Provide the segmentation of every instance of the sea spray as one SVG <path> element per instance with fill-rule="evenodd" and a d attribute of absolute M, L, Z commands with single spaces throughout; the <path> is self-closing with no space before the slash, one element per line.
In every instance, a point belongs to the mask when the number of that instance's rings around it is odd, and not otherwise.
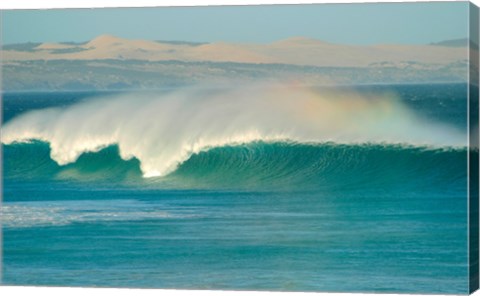
<path fill-rule="evenodd" d="M 17 116 L 5 124 L 2 129 L 2 144 L 9 144 L 34 140 L 48 142 L 50 146 L 50 157 L 60 165 L 75 162 L 82 153 L 95 152 L 112 145 L 117 145 L 122 159 L 127 160 L 137 158 L 144 177 L 164 176 L 170 173 L 194 154 L 216 147 L 241 144 L 259 141 L 270 142 L 289 141 L 299 143 L 319 143 L 334 142 L 340 144 L 359 144 L 366 143 L 445 147 L 466 145 L 465 133 L 445 124 L 437 123 L 422 118 L 391 94 L 377 95 L 364 94 L 342 90 L 316 90 L 311 88 L 259 83 L 252 86 L 213 88 L 202 86 L 189 87 L 163 94 L 132 93 L 91 99 L 65 108 L 52 108 L 33 111 Z"/>

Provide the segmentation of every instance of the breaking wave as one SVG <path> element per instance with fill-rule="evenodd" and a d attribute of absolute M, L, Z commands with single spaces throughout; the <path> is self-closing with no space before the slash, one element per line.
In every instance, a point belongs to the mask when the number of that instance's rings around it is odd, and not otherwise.
<path fill-rule="evenodd" d="M 259 84 L 251 87 L 228 87 L 215 89 L 197 86 L 161 94 L 127 94 L 96 98 L 63 108 L 51 108 L 32 111 L 20 115 L 7 122 L 2 129 L 2 143 L 9 146 L 32 142 L 33 147 L 20 149 L 39 149 L 37 141 L 48 143 L 48 156 L 66 170 L 69 164 L 81 166 L 84 159 L 109 147 L 115 147 L 118 151 L 112 154 L 140 170 L 143 177 L 163 177 L 178 173 L 196 161 L 203 161 L 197 169 L 208 175 L 206 169 L 213 164 L 201 159 L 207 150 L 209 157 L 223 157 L 228 160 L 225 151 L 242 155 L 246 160 L 230 164 L 238 170 L 253 164 L 247 160 L 254 160 L 263 167 L 269 156 L 258 151 L 271 149 L 276 161 L 273 165 L 287 168 L 298 160 L 286 157 L 285 153 L 296 153 L 296 157 L 306 157 L 301 153 L 316 151 L 312 157 L 318 157 L 320 147 L 328 152 L 346 153 L 342 147 L 354 147 L 358 150 L 365 146 L 384 147 L 399 145 L 408 146 L 438 148 L 466 146 L 466 134 L 450 126 L 425 120 L 403 104 L 393 94 L 372 95 L 336 90 L 319 90 L 303 87 Z M 116 164 L 114 169 L 110 168 L 107 160 L 98 159 L 90 165 L 106 167 L 112 170 L 126 170 L 135 176 L 138 172 L 130 167 Z M 44 156 L 39 166 L 54 166 Z M 334 150 L 326 143 L 334 143 L 339 146 Z M 355 154 L 345 154 L 344 157 L 359 157 Z M 279 151 L 281 145 L 287 152 Z M 311 158 L 312 164 L 319 161 Z M 23 158 L 24 163 L 32 161 Z M 303 150 L 300 154 L 299 145 Z"/>
<path fill-rule="evenodd" d="M 254 142 L 232 146 L 218 147 L 192 155 L 173 172 L 166 176 L 161 177 L 143 178 L 139 161 L 135 159 L 125 161 L 120 158 L 118 146 L 111 146 L 94 153 L 86 153 L 80 156 L 75 163 L 61 166 L 50 159 L 48 143 L 34 142 L 9 145 L 5 147 L 5 175 L 7 179 L 61 180 L 85 182 L 105 182 L 114 186 L 122 185 L 146 188 L 189 189 L 242 189 L 265 190 L 319 190 L 353 190 L 365 188 L 383 190 L 395 188 L 403 190 L 429 188 L 452 190 L 464 190 L 466 186 L 466 149 L 431 149 L 411 146 L 389 145 L 345 145 L 332 143 L 318 144 L 304 144 L 289 142 Z"/>

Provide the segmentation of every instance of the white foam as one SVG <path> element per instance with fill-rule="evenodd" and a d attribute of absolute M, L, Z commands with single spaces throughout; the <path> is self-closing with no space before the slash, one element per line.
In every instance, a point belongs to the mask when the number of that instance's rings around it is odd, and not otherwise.
<path fill-rule="evenodd" d="M 115 200 L 114 202 L 107 200 L 100 200 L 98 201 L 56 201 L 34 202 L 14 202 L 4 203 L 1 208 L 1 214 L 0 219 L 2 226 L 20 228 L 26 227 L 49 226 L 63 226 L 75 223 L 93 223 L 114 221 L 161 220 L 175 218 L 187 218 L 195 216 L 178 211 L 171 212 L 171 209 L 164 209 L 157 205 L 156 206 L 134 200 Z"/>
<path fill-rule="evenodd" d="M 194 153 L 213 147 L 261 140 L 265 141 L 288 140 L 303 142 L 334 142 L 347 144 L 364 143 L 383 143 L 434 146 L 466 146 L 466 134 L 449 126 L 424 120 L 410 110 L 393 95 L 369 96 L 343 91 L 316 91 L 308 88 L 260 83 L 252 86 L 241 86 L 210 89 L 201 86 L 185 88 L 174 92 L 158 94 L 132 93 L 86 101 L 64 109 L 54 108 L 29 112 L 12 119 L 2 129 L 2 143 L 7 144 L 35 139 L 50 143 L 52 159 L 61 165 L 73 162 L 83 153 L 97 151 L 109 145 L 118 144 L 122 159 L 138 158 L 141 163 L 141 169 L 145 177 L 162 176 L 171 172 Z"/>

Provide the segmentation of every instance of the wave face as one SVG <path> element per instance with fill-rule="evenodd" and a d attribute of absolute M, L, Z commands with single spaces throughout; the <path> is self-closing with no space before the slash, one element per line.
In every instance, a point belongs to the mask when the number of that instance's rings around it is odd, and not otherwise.
<path fill-rule="evenodd" d="M 88 153 L 81 155 L 75 163 L 61 166 L 50 159 L 48 143 L 35 142 L 9 145 L 5 147 L 5 179 L 40 179 L 108 182 L 119 185 L 138 186 L 145 188 L 192 189 L 242 189 L 265 190 L 318 190 L 327 191 L 368 189 L 369 190 L 414 190 L 418 192 L 434 188 L 440 190 L 464 191 L 466 187 L 466 171 L 467 149 L 429 149 L 410 146 L 388 145 L 344 145 L 331 143 L 321 144 L 302 144 L 290 142 L 256 142 L 231 146 L 216 147 L 193 155 L 179 166 L 177 170 L 164 177 L 142 178 L 139 161 L 135 159 L 125 161 L 120 158 L 118 146 L 111 146 L 95 153 Z"/>
<path fill-rule="evenodd" d="M 423 119 L 391 94 L 377 95 L 361 94 L 346 91 L 318 90 L 302 87 L 259 84 L 255 86 L 218 88 L 192 87 L 162 94 L 125 94 L 92 99 L 66 107 L 37 110 L 22 114 L 8 121 L 2 128 L 2 144 L 13 145 L 18 149 L 34 149 L 15 145 L 34 140 L 48 143 L 49 151 L 42 149 L 57 165 L 48 161 L 45 155 L 38 159 L 40 167 L 64 172 L 73 165 L 78 170 L 90 170 L 93 163 L 89 163 L 89 159 L 96 159 L 95 165 L 107 169 L 113 174 L 123 170 L 122 174 L 137 176 L 139 167 L 142 177 L 160 177 L 180 174 L 191 175 L 209 175 L 206 166 L 221 172 L 227 165 L 232 172 L 245 170 L 243 174 L 269 179 L 268 172 L 292 170 L 289 176 L 294 178 L 294 165 L 308 161 L 325 168 L 325 173 L 347 168 L 346 156 L 355 163 L 355 157 L 364 157 L 363 153 L 387 150 L 394 154 L 397 149 L 387 145 L 427 146 L 433 148 L 466 146 L 466 134 L 450 126 Z M 343 164 L 325 165 L 314 158 L 304 159 L 309 153 L 324 160 L 323 153 L 333 153 Z M 416 148 L 409 148 L 402 152 L 415 159 Z M 207 155 L 209 160 L 200 167 L 193 168 L 191 163 L 204 162 Z M 348 154 L 341 144 L 356 147 Z M 253 165 L 251 161 L 255 161 L 255 169 L 249 173 L 246 168 Z M 278 167 L 273 170 L 266 165 L 266 161 L 274 161 L 270 165 Z M 317 145 L 331 142 L 341 145 L 333 147 L 329 144 Z M 261 152 L 271 150 L 272 156 Z M 311 174 L 306 168 L 303 174 Z M 211 161 L 224 161 L 215 164 Z M 112 145 L 118 152 L 112 150 Z"/>

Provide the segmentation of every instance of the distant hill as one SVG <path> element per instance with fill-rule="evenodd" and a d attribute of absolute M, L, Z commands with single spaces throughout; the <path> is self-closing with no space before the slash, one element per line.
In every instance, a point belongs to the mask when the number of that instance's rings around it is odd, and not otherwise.
<path fill-rule="evenodd" d="M 66 90 L 93 89 L 102 90 L 125 89 L 150 89 L 202 83 L 251 83 L 259 80 L 311 85 L 342 84 L 464 82 L 468 80 L 468 49 L 464 40 L 453 40 L 427 45 L 384 44 L 365 46 L 328 43 L 320 40 L 298 36 L 266 44 L 217 42 L 204 43 L 169 41 L 132 40 L 109 35 L 102 35 L 87 42 L 33 43 L 6 45 L 2 46 L 3 89 L 7 91 L 24 90 Z"/>
<path fill-rule="evenodd" d="M 459 39 L 456 39 L 440 41 L 441 42 L 430 43 L 430 45 L 438 46 L 453 47 L 464 47 L 468 46 L 469 42 L 468 38 L 463 38 Z"/>
<path fill-rule="evenodd" d="M 443 65 L 467 59 L 467 47 L 460 41 L 447 41 L 430 45 L 383 44 L 366 46 L 337 44 L 325 42 L 320 40 L 298 36 L 266 44 L 217 42 L 209 43 L 197 43 L 177 41 L 158 41 L 125 39 L 109 35 L 102 35 L 84 43 L 70 43 L 72 42 L 13 45 L 4 45 L 2 54 L 5 61 L 48 60 L 102 60 L 106 59 L 127 60 L 166 61 L 203 62 L 226 62 L 264 64 L 282 64 L 323 67 L 364 67 L 374 64 L 386 63 L 396 65 L 406 63 L 439 64 Z"/>
<path fill-rule="evenodd" d="M 36 47 L 40 46 L 43 43 L 36 43 L 29 42 L 25 43 L 11 44 L 6 44 L 2 45 L 2 50 L 9 51 L 29 52 L 34 52 Z"/>

